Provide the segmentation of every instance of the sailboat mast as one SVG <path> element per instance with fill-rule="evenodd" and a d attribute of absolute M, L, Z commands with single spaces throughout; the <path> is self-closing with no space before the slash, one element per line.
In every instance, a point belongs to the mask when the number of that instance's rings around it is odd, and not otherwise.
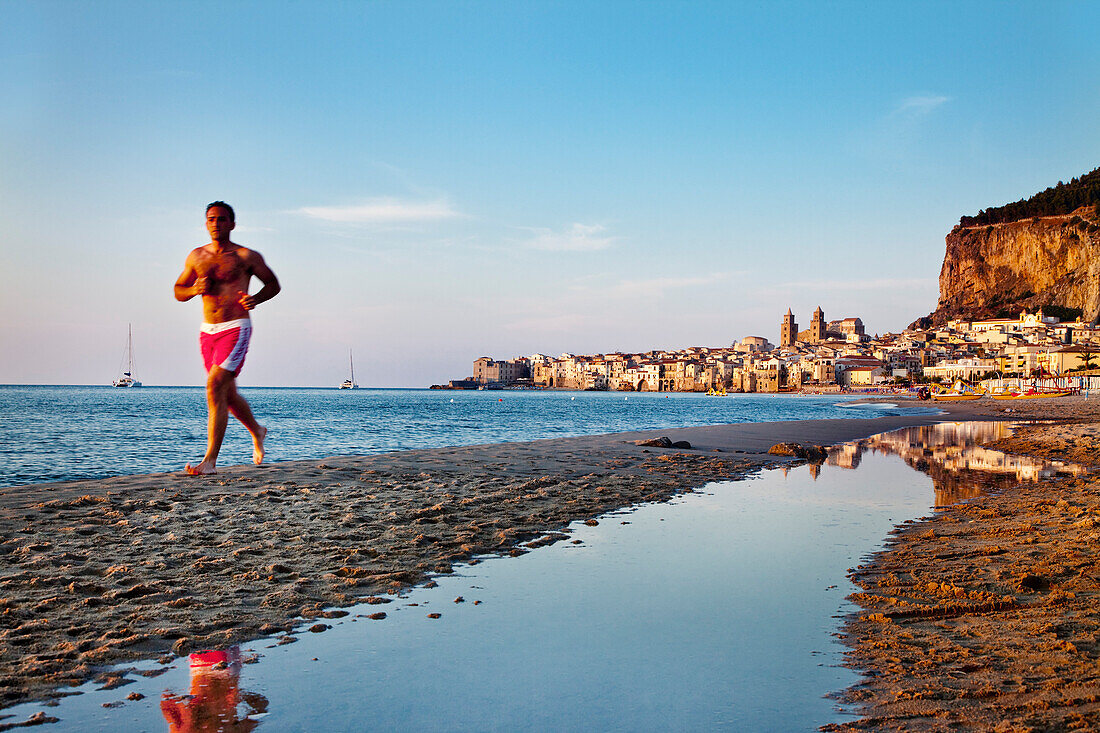
<path fill-rule="evenodd" d="M 352 352 L 349 348 L 349 362 L 351 375 L 351 379 L 353 386 L 355 383 L 354 370 L 353 357 Z"/>

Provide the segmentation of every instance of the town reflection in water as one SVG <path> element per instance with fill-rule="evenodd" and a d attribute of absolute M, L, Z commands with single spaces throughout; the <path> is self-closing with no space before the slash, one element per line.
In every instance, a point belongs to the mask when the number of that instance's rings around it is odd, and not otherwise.
<path fill-rule="evenodd" d="M 973 498 L 992 489 L 1006 488 L 1020 483 L 1033 482 L 1061 475 L 1078 475 L 1088 472 L 1087 468 L 1078 464 L 1007 454 L 981 445 L 1012 435 L 1012 422 L 960 422 L 905 428 L 829 449 L 826 463 L 831 466 L 856 469 L 866 451 L 898 455 L 910 466 L 927 474 L 933 479 L 936 506 L 944 506 Z"/>
<path fill-rule="evenodd" d="M 233 646 L 227 649 L 202 651 L 190 655 L 191 687 L 188 695 L 178 695 L 165 691 L 160 706 L 171 733 L 247 733 L 260 724 L 254 716 L 261 716 L 267 712 L 268 702 L 262 695 L 240 691 L 241 660 L 239 646 Z"/>

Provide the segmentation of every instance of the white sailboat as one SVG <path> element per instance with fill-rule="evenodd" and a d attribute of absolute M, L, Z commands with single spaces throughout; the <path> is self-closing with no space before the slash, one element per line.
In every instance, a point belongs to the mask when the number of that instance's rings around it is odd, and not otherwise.
<path fill-rule="evenodd" d="M 134 377 L 132 339 L 132 324 L 128 324 L 128 331 L 127 354 L 127 368 L 120 377 L 112 382 L 113 387 L 129 388 L 132 387 L 141 387 L 142 383 Z"/>
<path fill-rule="evenodd" d="M 349 348 L 349 356 L 350 378 L 345 380 L 339 387 L 339 389 L 358 389 L 359 385 L 355 381 L 353 360 L 351 351 Z"/>

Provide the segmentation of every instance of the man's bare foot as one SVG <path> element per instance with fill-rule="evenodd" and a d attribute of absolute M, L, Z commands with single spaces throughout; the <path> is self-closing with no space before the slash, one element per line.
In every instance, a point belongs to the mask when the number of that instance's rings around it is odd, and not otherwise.
<path fill-rule="evenodd" d="M 264 441 L 268 432 L 266 428 L 259 426 L 259 433 L 253 435 L 254 450 L 253 459 L 255 465 L 261 465 L 265 454 L 264 447 Z"/>
<path fill-rule="evenodd" d="M 185 471 L 187 475 L 195 476 L 202 475 L 211 475 L 217 473 L 215 466 L 208 464 L 205 460 L 195 466 L 188 463 L 185 467 Z"/>

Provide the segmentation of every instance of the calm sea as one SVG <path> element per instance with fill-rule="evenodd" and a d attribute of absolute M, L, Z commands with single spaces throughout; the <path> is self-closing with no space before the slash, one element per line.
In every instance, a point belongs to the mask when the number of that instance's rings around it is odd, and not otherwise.
<path fill-rule="evenodd" d="M 336 455 L 367 454 L 407 449 L 516 441 L 674 427 L 803 419 L 850 418 L 905 412 L 927 412 L 929 408 L 882 405 L 845 405 L 854 397 L 766 395 L 733 395 L 722 397 L 688 394 L 533 391 L 443 391 L 400 389 L 243 388 L 260 422 L 269 428 L 268 457 L 270 461 L 316 459 Z M 107 387 L 44 386 L 0 386 L 0 486 L 4 486 L 172 471 L 201 458 L 206 440 L 206 404 L 201 387 L 146 387 L 126 390 Z M 247 432 L 232 417 L 219 462 L 222 466 L 251 462 L 251 445 Z"/>

